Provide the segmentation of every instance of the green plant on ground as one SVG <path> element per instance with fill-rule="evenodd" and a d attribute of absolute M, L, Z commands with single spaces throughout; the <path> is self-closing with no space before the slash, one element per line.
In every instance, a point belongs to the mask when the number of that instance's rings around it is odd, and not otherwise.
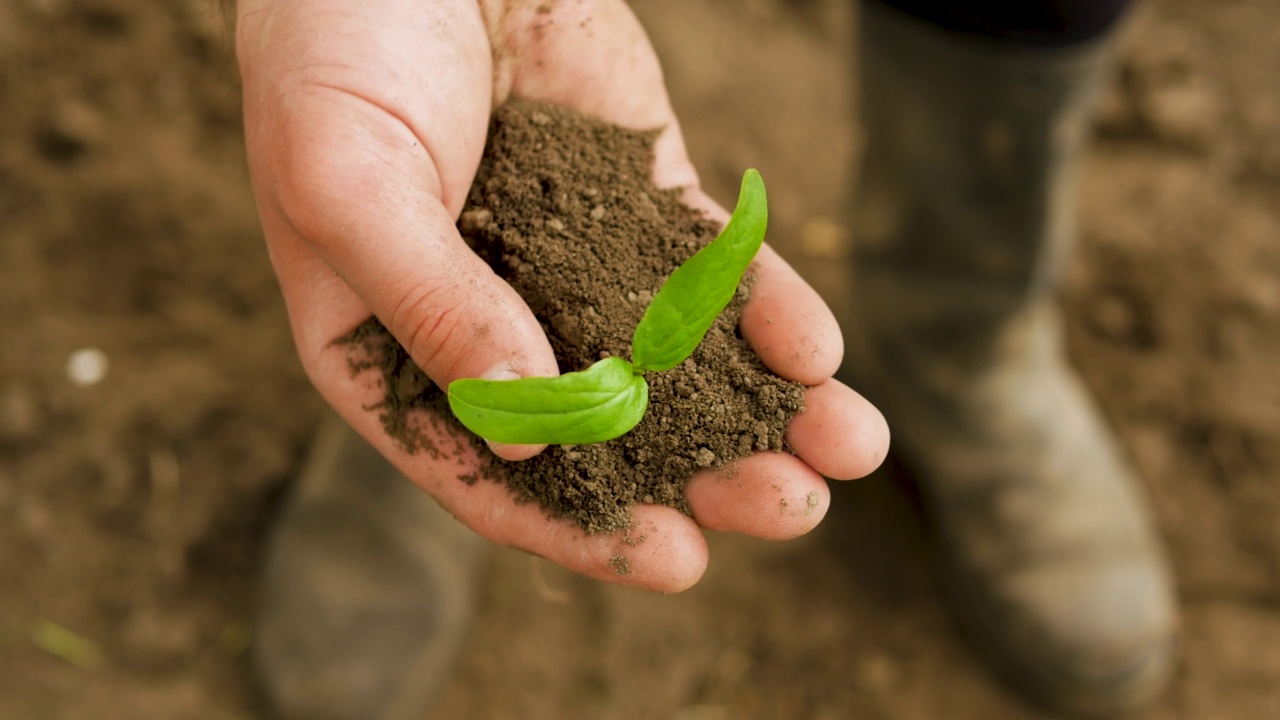
<path fill-rule="evenodd" d="M 648 404 L 648 385 L 643 374 L 673 368 L 690 356 L 733 296 L 746 269 L 762 245 L 767 221 L 767 202 L 763 183 L 758 171 L 749 168 L 744 175 L 735 211 L 719 235 L 673 272 L 653 298 L 633 334 L 631 362 L 619 357 L 607 357 L 585 370 L 552 378 L 534 377 L 506 380 L 460 379 L 449 384 L 448 399 L 452 412 L 468 429 L 491 441 L 509 444 L 587 444 L 610 440 L 629 432 L 643 417 Z"/>

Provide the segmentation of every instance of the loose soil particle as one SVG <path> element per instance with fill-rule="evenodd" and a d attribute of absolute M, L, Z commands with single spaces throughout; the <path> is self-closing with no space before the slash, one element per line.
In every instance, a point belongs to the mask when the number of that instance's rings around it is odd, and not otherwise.
<path fill-rule="evenodd" d="M 560 107 L 512 101 L 495 112 L 484 157 L 458 225 L 468 244 L 525 299 L 548 335 L 562 372 L 581 370 L 608 354 L 630 357 L 630 338 L 648 303 L 672 270 L 716 236 L 718 226 L 681 203 L 679 191 L 655 188 L 650 177 L 655 133 L 620 128 Z M 695 471 L 722 467 L 757 450 L 785 451 L 783 436 L 792 418 L 803 408 L 803 386 L 775 376 L 763 366 L 736 330 L 749 286 L 749 279 L 688 361 L 670 371 L 648 374 L 651 406 L 642 422 L 628 435 L 602 444 L 551 447 L 537 457 L 517 464 L 497 459 L 469 432 L 485 463 L 475 479 L 503 481 L 520 500 L 537 502 L 554 517 L 568 519 L 589 532 L 615 532 L 630 527 L 629 505 L 652 502 L 688 511 L 682 489 Z M 408 450 L 441 454 L 422 431 L 422 422 L 447 423 L 466 433 L 449 414 L 445 394 L 430 382 L 375 318 L 337 341 L 350 347 L 353 372 L 376 369 L 387 394 L 376 408 L 386 431 Z"/>

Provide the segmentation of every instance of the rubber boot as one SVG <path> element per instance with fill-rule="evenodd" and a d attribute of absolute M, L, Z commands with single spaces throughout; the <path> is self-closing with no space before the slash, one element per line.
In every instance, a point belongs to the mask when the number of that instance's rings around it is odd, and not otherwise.
<path fill-rule="evenodd" d="M 262 689 L 276 716 L 288 720 L 423 720 L 441 684 L 450 677 L 470 624 L 485 543 L 438 506 L 434 500 L 413 485 L 335 416 L 323 422 L 307 465 L 271 532 L 260 590 L 261 600 L 252 650 Z"/>
<path fill-rule="evenodd" d="M 1007 47 L 976 36 L 953 34 L 875 2 L 863 2 L 860 20 L 860 102 L 865 143 L 852 209 L 855 244 L 854 314 L 847 372 L 850 382 L 883 409 L 893 430 L 896 453 L 916 478 L 936 528 L 945 585 L 966 632 L 1016 686 L 1054 710 L 1105 716 L 1139 707 L 1157 696 L 1168 682 L 1175 660 L 1176 612 L 1167 564 L 1129 467 L 1084 388 L 1067 362 L 1054 294 L 1073 229 L 1078 160 L 1089 129 L 1092 100 L 1108 69 L 1108 40 L 1061 48 Z"/>

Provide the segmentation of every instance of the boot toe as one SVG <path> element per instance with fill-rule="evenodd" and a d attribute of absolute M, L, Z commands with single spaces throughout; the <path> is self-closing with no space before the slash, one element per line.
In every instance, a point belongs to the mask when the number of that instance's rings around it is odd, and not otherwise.
<path fill-rule="evenodd" d="M 998 599 L 972 597 L 958 589 L 962 618 L 977 644 L 1003 669 L 1013 683 L 1054 710 L 1090 717 L 1109 716 L 1131 711 L 1149 703 L 1165 689 L 1174 670 L 1176 653 L 1176 613 L 1165 575 L 1149 561 L 1116 559 L 1102 566 L 1057 568 L 1045 566 L 1012 576 L 996 592 L 1003 596 Z"/>
<path fill-rule="evenodd" d="M 437 691 L 446 681 L 463 646 L 472 615 L 485 544 L 399 474 L 339 421 L 322 427 L 310 462 L 277 519 L 267 546 L 252 652 L 262 692 L 273 716 L 285 720 L 420 720 L 428 711 Z"/>

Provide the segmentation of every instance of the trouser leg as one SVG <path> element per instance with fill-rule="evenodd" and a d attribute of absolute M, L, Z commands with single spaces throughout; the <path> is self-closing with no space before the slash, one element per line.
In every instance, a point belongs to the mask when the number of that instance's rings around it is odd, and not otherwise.
<path fill-rule="evenodd" d="M 1025 692 L 1057 709 L 1106 714 L 1142 705 L 1165 687 L 1173 665 L 1176 619 L 1167 566 L 1131 470 L 1090 397 L 1066 362 L 1054 294 L 1075 232 L 1075 195 L 1094 96 L 1108 73 L 1111 20 L 1086 39 L 1029 42 L 1018 28 L 914 15 L 892 6 L 941 4 L 888 0 L 860 5 L 859 78 L 864 147 L 852 202 L 855 326 L 848 328 L 850 381 L 886 412 L 898 452 L 916 475 L 937 525 L 945 579 L 959 617 L 975 641 Z"/>

